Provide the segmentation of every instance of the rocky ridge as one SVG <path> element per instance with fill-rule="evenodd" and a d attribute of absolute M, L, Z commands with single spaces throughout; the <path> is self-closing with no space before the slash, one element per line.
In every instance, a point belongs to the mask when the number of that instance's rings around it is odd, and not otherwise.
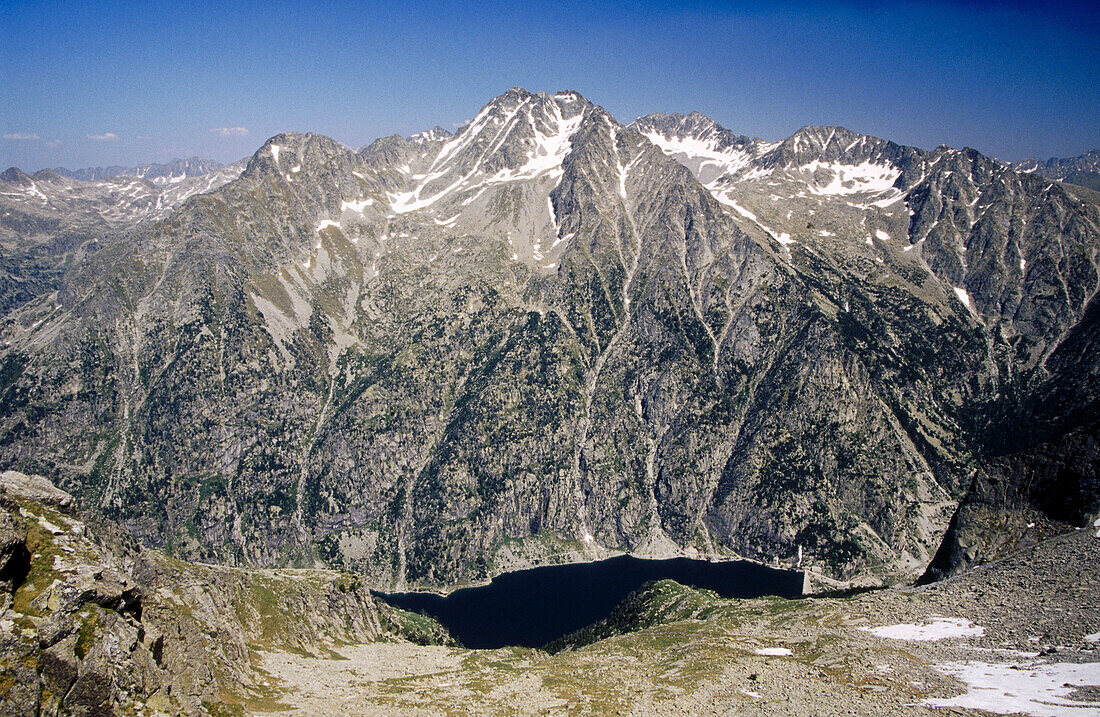
<path fill-rule="evenodd" d="M 0 301 L 0 312 L 6 315 L 34 298 L 57 290 L 64 273 L 96 252 L 107 235 L 129 231 L 142 223 L 162 219 L 190 196 L 211 190 L 237 177 L 243 168 L 242 162 L 214 168 L 196 175 L 182 174 L 141 177 L 125 175 L 107 179 L 84 181 L 63 175 L 54 170 L 44 170 L 28 175 L 13 167 L 0 174 Z M 164 165 L 164 171 L 171 171 L 173 165 Z"/>
<path fill-rule="evenodd" d="M 302 655 L 333 655 L 332 647 L 419 634 L 412 628 L 423 619 L 375 603 L 358 577 L 327 571 L 250 571 L 186 563 L 140 548 L 119 531 L 101 523 L 85 523 L 71 497 L 42 478 L 8 471 L 0 479 L 0 662 L 0 712 L 11 715 L 82 714 L 218 714 L 271 700 L 271 678 L 255 665 L 262 651 L 285 651 Z"/>
<path fill-rule="evenodd" d="M 1012 167 L 1019 171 L 1033 173 L 1049 178 L 1080 185 L 1096 191 L 1100 191 L 1100 150 L 1093 150 L 1079 156 L 1068 158 L 1052 158 L 1041 162 L 1032 158 L 1012 163 Z"/>

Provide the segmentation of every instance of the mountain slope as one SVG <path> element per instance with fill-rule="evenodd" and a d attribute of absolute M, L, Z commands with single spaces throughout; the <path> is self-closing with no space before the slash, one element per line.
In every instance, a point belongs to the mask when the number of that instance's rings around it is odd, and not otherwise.
<path fill-rule="evenodd" d="M 964 150 L 915 150 L 836 128 L 806 128 L 778 144 L 737 137 L 700 115 L 654 115 L 626 128 L 575 92 L 532 93 L 516 88 L 491 101 L 460 131 L 384 138 L 357 152 L 319 135 L 283 134 L 266 141 L 235 180 L 181 202 L 162 220 L 94 231 L 54 279 L 8 310 L 1 321 L 0 461 L 52 475 L 147 542 L 191 558 L 240 564 L 345 566 L 366 573 L 377 586 L 451 585 L 537 562 L 585 559 L 624 550 L 646 555 L 739 555 L 770 561 L 804 559 L 832 577 L 919 572 L 931 558 L 992 439 L 1020 420 L 1022 400 L 1049 384 L 1059 350 L 1096 292 L 1100 213 L 1090 197 Z M 24 210 L 36 201 L 25 189 L 11 200 Z M 36 236 L 16 227 L 13 242 Z"/>
<path fill-rule="evenodd" d="M 1095 402 L 1096 371 L 1093 347 L 1098 335 L 1091 317 L 1096 291 L 1096 219 L 1092 194 L 1017 173 L 975 152 L 942 148 L 926 153 L 859 136 L 840 128 L 806 128 L 770 151 L 734 164 L 728 173 L 710 177 L 709 189 L 754 225 L 801 228 L 791 215 L 802 207 L 807 224 L 801 245 L 837 255 L 855 249 L 830 242 L 830 237 L 877 227 L 865 242 L 883 266 L 894 266 L 902 277 L 951 298 L 952 291 L 982 325 L 988 343 L 986 365 L 976 376 L 987 375 L 991 395 L 965 428 L 974 431 L 973 451 L 980 468 L 966 479 L 969 487 L 928 576 L 943 575 L 1030 543 L 1053 530 L 1077 526 L 1100 505 L 1095 483 Z M 699 116 L 656 115 L 635 123 L 704 180 L 715 148 L 716 125 L 701 125 Z M 899 264 L 889 245 L 897 239 L 924 277 Z M 890 214 L 905 206 L 909 227 Z M 838 205 L 828 194 L 858 197 Z M 783 234 L 784 246 L 800 246 L 800 242 Z M 745 140 L 733 153 L 746 158 Z"/>

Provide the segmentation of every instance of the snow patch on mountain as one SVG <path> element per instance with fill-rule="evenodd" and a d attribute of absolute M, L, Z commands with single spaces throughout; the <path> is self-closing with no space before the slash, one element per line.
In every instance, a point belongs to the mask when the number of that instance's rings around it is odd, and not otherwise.
<path fill-rule="evenodd" d="M 738 148 L 721 150 L 717 138 L 703 139 L 689 136 L 685 137 L 666 136 L 656 131 L 647 131 L 641 133 L 666 154 L 671 156 L 690 169 L 705 184 L 723 175 L 736 175 L 746 168 L 759 153 Z"/>
<path fill-rule="evenodd" d="M 796 168 L 803 175 L 809 175 L 807 182 L 810 192 L 821 195 L 845 195 L 861 193 L 881 193 L 892 189 L 901 172 L 896 167 L 866 162 L 855 165 L 816 160 Z"/>
<path fill-rule="evenodd" d="M 1053 663 L 995 664 L 973 661 L 938 664 L 935 669 L 955 677 L 967 685 L 967 692 L 955 697 L 924 699 L 925 704 L 942 707 L 956 707 L 981 710 L 1001 714 L 1020 713 L 1041 717 L 1057 717 L 1074 714 L 1095 714 L 1094 702 L 1083 702 L 1071 697 L 1079 687 L 1100 685 L 1100 662 L 1081 663 Z"/>
<path fill-rule="evenodd" d="M 571 118 L 564 118 L 555 104 L 551 106 L 555 109 L 555 125 L 550 133 L 544 134 L 537 129 L 532 149 L 527 153 L 527 162 L 516 170 L 502 170 L 488 180 L 489 184 L 534 178 L 546 172 L 560 176 L 562 172 L 562 164 L 572 147 L 571 138 L 583 121 L 583 113 Z"/>
<path fill-rule="evenodd" d="M 961 618 L 937 617 L 931 621 L 920 624 L 901 624 L 875 628 L 859 628 L 877 636 L 889 639 L 908 641 L 935 641 L 947 639 L 966 637 L 979 637 L 985 634 L 984 628 Z"/>

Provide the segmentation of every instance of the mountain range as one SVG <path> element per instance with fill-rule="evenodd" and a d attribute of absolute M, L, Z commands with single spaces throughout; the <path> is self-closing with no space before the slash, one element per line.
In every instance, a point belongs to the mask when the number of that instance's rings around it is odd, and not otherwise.
<path fill-rule="evenodd" d="M 116 165 L 105 167 L 94 167 L 82 168 L 72 171 L 59 167 L 52 170 L 63 176 L 88 182 L 124 177 L 135 177 L 147 179 L 157 184 L 172 184 L 220 170 L 224 165 L 218 162 L 196 156 L 188 159 L 175 159 L 166 163 L 147 163 L 132 167 Z"/>
<path fill-rule="evenodd" d="M 1052 158 L 1042 162 L 1032 159 L 1016 162 L 1011 165 L 1019 171 L 1034 173 L 1049 178 L 1084 186 L 1093 190 L 1100 191 L 1100 150 L 1093 150 L 1079 156 L 1071 158 Z"/>
<path fill-rule="evenodd" d="M 612 555 L 743 557 L 808 567 L 823 581 L 941 576 L 1082 523 L 1100 509 L 1096 418 L 1100 195 L 1040 168 L 1009 166 L 969 149 L 920 150 L 836 127 L 806 127 L 778 143 L 739 136 L 700 114 L 651 114 L 625 126 L 576 92 L 531 93 L 517 87 L 492 100 L 462 129 L 382 138 L 356 152 L 322 135 L 287 133 L 272 137 L 244 163 L 94 180 L 8 169 L 0 179 L 0 466 L 46 475 L 144 543 L 189 559 L 240 565 L 338 567 L 361 572 L 377 587 L 453 586 L 519 567 Z"/>

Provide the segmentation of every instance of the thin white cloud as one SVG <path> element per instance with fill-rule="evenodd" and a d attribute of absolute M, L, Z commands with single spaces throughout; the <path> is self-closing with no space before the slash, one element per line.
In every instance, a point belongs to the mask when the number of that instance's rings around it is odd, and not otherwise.
<path fill-rule="evenodd" d="M 37 134 L 29 133 L 8 133 L 2 135 L 2 138 L 6 140 L 39 140 L 40 138 Z"/>
<path fill-rule="evenodd" d="M 111 141 L 117 139 L 117 135 L 110 132 L 100 134 L 88 134 L 85 136 L 89 139 L 96 141 Z"/>
<path fill-rule="evenodd" d="M 55 147 L 61 145 L 62 141 L 58 139 L 46 141 L 45 145 L 48 147 Z"/>
<path fill-rule="evenodd" d="M 239 127 L 226 127 L 210 128 L 210 132 L 218 135 L 222 137 L 247 136 L 249 132 L 247 128 L 238 126 Z"/>

